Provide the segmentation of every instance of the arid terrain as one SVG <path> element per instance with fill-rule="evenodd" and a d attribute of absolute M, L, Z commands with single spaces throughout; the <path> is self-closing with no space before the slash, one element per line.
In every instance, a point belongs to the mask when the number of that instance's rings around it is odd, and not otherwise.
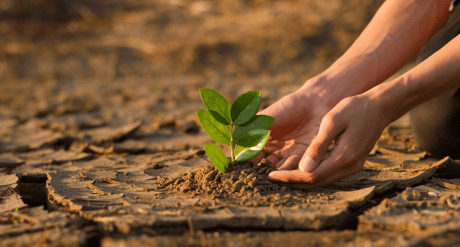
<path fill-rule="evenodd" d="M 266 177 L 275 166 L 264 160 L 260 164 L 239 163 L 231 173 L 222 174 L 212 167 L 202 145 L 212 141 L 199 124 L 195 111 L 204 108 L 199 92 L 199 88 L 212 88 L 231 101 L 246 91 L 257 90 L 263 92 L 261 110 L 302 86 L 305 81 L 326 69 L 350 46 L 375 13 L 384 0 L 212 0 L 206 1 L 184 0 L 0 0 L 0 246 L 278 246 L 460 246 L 460 162 L 447 157 L 439 161 L 418 149 L 406 119 L 387 127 L 367 160 L 363 170 L 326 187 L 312 190 L 294 190 L 280 183 L 272 183 Z"/>

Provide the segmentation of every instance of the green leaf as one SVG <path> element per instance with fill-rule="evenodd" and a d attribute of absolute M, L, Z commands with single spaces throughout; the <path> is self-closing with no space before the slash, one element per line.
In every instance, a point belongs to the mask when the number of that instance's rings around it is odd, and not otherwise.
<path fill-rule="evenodd" d="M 242 135 L 242 139 L 251 136 L 260 141 L 254 146 L 250 147 L 245 147 L 241 145 L 236 144 L 235 151 L 236 155 L 235 160 L 240 162 L 245 161 L 246 161 L 255 157 L 263 150 L 269 138 L 270 132 L 271 131 L 265 130 L 254 130 Z M 261 135 L 258 134 L 253 134 L 256 132 L 266 132 L 266 135 L 259 136 Z M 258 138 L 262 137 L 262 139 Z"/>
<path fill-rule="evenodd" d="M 241 147 L 243 146 L 236 145 L 234 150 L 234 154 L 237 156 L 239 154 L 245 149 L 247 148 L 245 147 Z"/>
<path fill-rule="evenodd" d="M 217 169 L 223 173 L 227 172 L 229 165 L 229 160 L 218 146 L 212 143 L 207 143 L 203 145 L 206 152 L 206 153 L 213 164 Z"/>
<path fill-rule="evenodd" d="M 237 145 L 244 147 L 253 147 L 257 145 L 264 139 L 269 137 L 270 131 L 268 130 L 256 129 L 258 130 L 252 130 L 240 136 L 239 140 L 237 141 Z"/>
<path fill-rule="evenodd" d="M 209 136 L 215 141 L 222 144 L 230 144 L 230 136 L 229 131 L 227 126 L 217 121 L 216 120 L 207 109 L 203 109 L 201 110 L 197 110 L 196 113 L 198 117 L 201 124 Z"/>
<path fill-rule="evenodd" d="M 200 93 L 201 97 L 204 104 L 211 114 L 217 121 L 225 125 L 230 125 L 231 121 L 230 112 L 230 105 L 228 101 L 222 95 L 215 91 L 211 89 L 201 88 Z"/>
<path fill-rule="evenodd" d="M 250 119 L 254 117 L 259 109 L 261 102 L 261 98 L 262 96 L 260 91 L 248 91 L 237 98 L 233 103 L 231 107 L 231 118 L 235 125 L 242 125 L 249 121 Z"/>
<path fill-rule="evenodd" d="M 253 119 L 244 125 L 242 126 L 237 126 L 233 134 L 234 139 L 238 140 L 240 139 L 239 137 L 244 134 L 252 130 L 259 129 L 268 129 L 273 123 L 275 119 L 273 117 L 266 115 L 256 115 Z"/>

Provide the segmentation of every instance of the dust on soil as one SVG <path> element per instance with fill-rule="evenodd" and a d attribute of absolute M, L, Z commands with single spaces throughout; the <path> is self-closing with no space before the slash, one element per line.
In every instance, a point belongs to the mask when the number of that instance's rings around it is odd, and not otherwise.
<path fill-rule="evenodd" d="M 266 176 L 275 167 L 265 160 L 259 164 L 239 163 L 228 174 L 221 174 L 209 162 L 203 150 L 203 144 L 211 141 L 199 124 L 194 111 L 203 108 L 199 95 L 199 88 L 214 88 L 231 101 L 248 90 L 262 90 L 264 108 L 297 89 L 308 79 L 324 70 L 351 45 L 383 1 L 356 0 L 350 1 L 282 1 L 256 0 L 195 1 L 189 0 L 163 1 L 128 0 L 122 1 L 25 1 L 1 0 L 0 5 L 0 241 L 2 246 L 119 246 L 134 245 L 163 246 L 306 246 L 314 245 L 361 246 L 451 246 L 458 244 L 460 164 L 452 159 L 435 160 L 416 148 L 410 128 L 388 127 L 368 158 L 362 171 L 323 188 L 304 191 L 269 181 Z"/>

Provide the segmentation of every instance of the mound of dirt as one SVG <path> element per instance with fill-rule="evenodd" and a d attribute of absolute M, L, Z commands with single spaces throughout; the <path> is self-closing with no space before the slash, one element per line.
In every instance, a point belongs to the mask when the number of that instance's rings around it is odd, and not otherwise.
<path fill-rule="evenodd" d="M 160 181 L 160 188 L 178 193 L 201 193 L 210 195 L 211 197 L 224 200 L 230 198 L 239 198 L 239 204 L 246 206 L 293 206 L 302 203 L 306 203 L 310 200 L 307 199 L 308 194 L 299 190 L 293 190 L 281 184 L 275 183 L 268 180 L 268 174 L 275 169 L 275 165 L 264 159 L 257 165 L 250 162 L 237 162 L 231 167 L 227 173 L 222 173 L 211 165 L 192 171 L 182 174 L 172 179 L 164 178 L 158 178 Z M 230 201 L 221 201 L 224 204 L 234 204 Z"/>

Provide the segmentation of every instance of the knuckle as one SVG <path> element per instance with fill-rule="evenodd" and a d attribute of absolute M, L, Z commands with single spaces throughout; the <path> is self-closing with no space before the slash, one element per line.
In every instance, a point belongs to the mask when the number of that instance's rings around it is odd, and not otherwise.
<path fill-rule="evenodd" d="M 329 113 L 324 116 L 322 121 L 322 125 L 326 125 L 324 126 L 329 127 L 335 126 L 334 125 L 337 119 L 337 115 L 332 113 Z"/>
<path fill-rule="evenodd" d="M 339 102 L 338 106 L 341 107 L 343 107 L 347 106 L 351 104 L 353 104 L 354 100 L 355 101 L 354 97 L 348 97 L 343 99 Z"/>
<path fill-rule="evenodd" d="M 360 104 L 361 102 L 361 98 L 359 97 L 354 96 L 350 97 L 347 97 L 345 102 L 349 104 Z"/>
<path fill-rule="evenodd" d="M 286 163 L 297 163 L 301 160 L 302 156 L 298 155 L 299 154 L 295 154 L 291 156 L 286 160 Z"/>

